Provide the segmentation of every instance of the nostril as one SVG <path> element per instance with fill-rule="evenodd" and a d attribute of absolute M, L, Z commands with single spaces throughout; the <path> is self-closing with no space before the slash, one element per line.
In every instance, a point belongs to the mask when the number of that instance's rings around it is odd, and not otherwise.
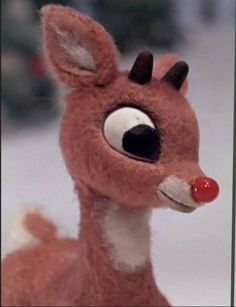
<path fill-rule="evenodd" d="M 213 179 L 208 177 L 200 177 L 196 179 L 195 180 L 192 184 L 192 196 L 196 202 L 210 202 L 214 200 L 218 196 L 219 192 L 219 186 L 217 182 Z"/>

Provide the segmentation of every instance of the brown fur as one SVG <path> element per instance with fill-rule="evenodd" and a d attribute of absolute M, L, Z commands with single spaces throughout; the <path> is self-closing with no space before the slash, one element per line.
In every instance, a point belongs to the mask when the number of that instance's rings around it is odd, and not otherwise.
<path fill-rule="evenodd" d="M 101 85 L 106 84 L 111 81 L 112 78 L 116 76 L 117 70 L 117 61 L 118 54 L 110 37 L 101 25 L 95 22 L 88 17 L 82 14 L 78 15 L 74 10 L 57 5 L 49 5 L 42 8 L 43 24 L 43 30 L 45 34 L 45 44 L 47 48 L 47 53 L 50 63 L 57 74 L 57 77 L 62 81 L 71 86 L 78 86 L 78 84 L 89 85 L 93 85 L 97 84 Z M 57 28 L 55 29 L 59 24 L 69 38 L 77 42 L 91 52 L 94 57 L 97 68 L 96 75 L 92 72 L 83 70 L 76 66 L 71 60 L 60 45 L 57 34 Z M 97 49 L 98 45 L 102 45 L 104 47 Z M 56 50 L 57 56 L 54 55 Z"/>
<path fill-rule="evenodd" d="M 72 91 L 66 96 L 66 111 L 63 118 L 60 134 L 60 142 L 67 167 L 75 183 L 76 189 L 79 193 L 81 206 L 81 228 L 78 240 L 57 238 L 55 226 L 49 221 L 38 215 L 29 215 L 25 221 L 27 228 L 43 242 L 35 247 L 21 249 L 7 256 L 3 264 L 3 306 L 171 306 L 166 298 L 162 295 L 155 282 L 150 259 L 134 272 L 123 271 L 114 267 L 110 254 L 110 247 L 104 239 L 103 230 L 103 219 L 109 207 L 107 200 L 111 200 L 121 206 L 128 206 L 137 210 L 141 207 L 158 207 L 165 206 L 158 197 L 156 192 L 160 183 L 169 176 L 174 175 L 188 183 L 203 174 L 198 164 L 199 131 L 196 118 L 190 105 L 183 94 L 186 90 L 186 82 L 179 93 L 160 79 L 177 60 L 171 56 L 160 59 L 151 82 L 141 85 L 128 80 L 128 72 L 118 72 L 118 53 L 110 37 L 102 26 L 85 16 L 69 8 L 49 4 L 43 10 L 42 20 L 46 49 L 49 63 L 58 79 L 68 86 Z M 132 104 L 148 113 L 161 133 L 162 143 L 160 160 L 154 163 L 147 163 L 126 156 L 113 149 L 106 141 L 103 134 L 103 126 L 107 113 L 121 104 Z M 68 55 L 67 50 L 61 46 L 61 39 L 69 44 L 73 42 L 85 48 L 93 58 L 96 65 L 95 70 L 87 70 Z"/>
<path fill-rule="evenodd" d="M 51 241 L 55 241 L 57 238 L 57 229 L 56 225 L 46 218 L 39 213 L 31 212 L 33 213 L 28 213 L 25 217 L 24 222 L 23 220 L 24 225 L 26 228 L 33 236 L 41 241 L 46 243 Z"/>

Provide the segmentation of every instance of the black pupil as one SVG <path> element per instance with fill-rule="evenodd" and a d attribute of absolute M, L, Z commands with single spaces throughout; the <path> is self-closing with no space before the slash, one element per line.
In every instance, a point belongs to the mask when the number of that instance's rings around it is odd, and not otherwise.
<path fill-rule="evenodd" d="M 144 124 L 141 124 L 136 126 L 125 132 L 123 136 L 122 143 L 123 149 L 127 152 L 131 154 L 147 160 L 157 161 L 159 158 L 161 150 L 161 147 L 160 136 L 157 130 L 149 126 Z"/>

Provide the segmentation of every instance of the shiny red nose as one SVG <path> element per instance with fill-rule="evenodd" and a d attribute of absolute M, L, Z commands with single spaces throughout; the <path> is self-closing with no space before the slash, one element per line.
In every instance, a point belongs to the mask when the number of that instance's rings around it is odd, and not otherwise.
<path fill-rule="evenodd" d="M 195 180 L 192 184 L 192 196 L 196 202 L 210 202 L 214 200 L 218 196 L 219 192 L 219 186 L 217 182 L 211 178 L 207 177 L 200 177 L 196 179 Z"/>

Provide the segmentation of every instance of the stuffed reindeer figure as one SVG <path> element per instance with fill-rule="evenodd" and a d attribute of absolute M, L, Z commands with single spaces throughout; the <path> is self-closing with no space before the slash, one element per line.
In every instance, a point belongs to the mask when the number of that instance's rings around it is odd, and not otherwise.
<path fill-rule="evenodd" d="M 153 275 L 150 254 L 150 236 L 149 221 L 153 208 L 167 207 L 183 212 L 192 212 L 206 203 L 215 200 L 219 190 L 217 183 L 212 179 L 205 176 L 198 164 L 199 132 L 197 120 L 186 97 L 188 65 L 169 55 L 159 59 L 153 73 L 153 55 L 145 50 L 138 55 L 130 71 L 118 71 L 118 52 L 111 38 L 103 27 L 88 17 L 70 8 L 57 5 L 47 5 L 42 10 L 42 23 L 46 50 L 49 64 L 56 77 L 69 89 L 65 95 L 66 109 L 62 122 L 60 133 L 60 143 L 66 164 L 79 195 L 81 214 L 79 239 L 59 238 L 56 225 L 40 213 L 32 212 L 25 215 L 24 222 L 25 228 L 39 241 L 36 245 L 23 247 L 6 257 L 3 264 L 3 306 L 171 306 L 167 298 L 160 292 Z"/>

